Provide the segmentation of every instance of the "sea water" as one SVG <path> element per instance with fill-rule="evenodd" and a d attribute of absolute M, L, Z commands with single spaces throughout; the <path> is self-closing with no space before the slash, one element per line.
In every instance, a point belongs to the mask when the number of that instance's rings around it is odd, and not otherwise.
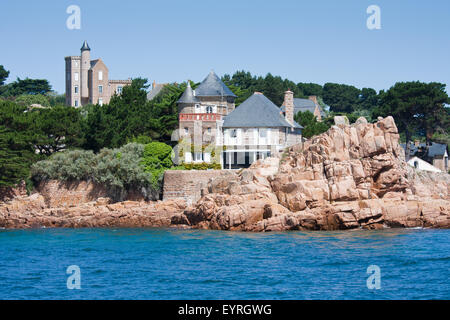
<path fill-rule="evenodd" d="M 219 231 L 162 229 L 35 229 L 31 230 L 0 230 L 0 299 L 450 299 L 450 230 L 412 229 L 391 229 L 371 231 L 362 230 L 327 232 L 246 233 Z M 374 267 L 378 268 L 378 288 L 373 286 Z"/>

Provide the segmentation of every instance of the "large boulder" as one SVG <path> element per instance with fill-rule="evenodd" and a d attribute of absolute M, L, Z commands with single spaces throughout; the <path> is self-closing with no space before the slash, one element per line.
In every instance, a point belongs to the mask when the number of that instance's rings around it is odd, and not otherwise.
<path fill-rule="evenodd" d="M 191 225 L 217 229 L 254 231 L 309 230 L 330 230 L 359 228 L 374 229 L 388 227 L 449 227 L 449 196 L 450 192 L 449 175 L 422 174 L 408 167 L 404 160 L 404 153 L 399 144 L 399 136 L 393 117 L 380 118 L 376 123 L 369 123 L 362 117 L 350 126 L 344 117 L 335 117 L 336 124 L 323 134 L 314 137 L 300 145 L 289 148 L 281 160 L 274 158 L 256 161 L 249 169 L 242 170 L 232 181 L 224 182 L 219 189 L 212 183 L 209 190 L 221 190 L 203 198 L 186 215 Z"/>

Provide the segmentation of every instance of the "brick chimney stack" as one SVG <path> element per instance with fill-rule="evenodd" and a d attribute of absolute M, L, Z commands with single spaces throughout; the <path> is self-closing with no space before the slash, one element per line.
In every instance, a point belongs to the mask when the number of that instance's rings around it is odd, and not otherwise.
<path fill-rule="evenodd" d="M 285 108 L 285 119 L 291 124 L 295 123 L 294 122 L 294 95 L 292 91 L 289 90 L 285 92 L 284 100 L 283 104 Z"/>
<path fill-rule="evenodd" d="M 314 96 L 309 96 L 309 100 L 312 100 L 313 101 L 315 105 L 319 105 L 318 104 L 317 96 L 313 95 Z"/>

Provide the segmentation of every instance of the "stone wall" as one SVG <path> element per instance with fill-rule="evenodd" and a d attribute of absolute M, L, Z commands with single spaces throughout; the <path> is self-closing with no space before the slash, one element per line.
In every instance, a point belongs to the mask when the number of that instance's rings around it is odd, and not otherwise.
<path fill-rule="evenodd" d="M 234 170 L 169 170 L 164 173 L 163 194 L 163 201 L 171 199 L 181 198 L 185 199 L 188 204 L 196 203 L 202 196 L 202 189 L 206 187 L 210 179 L 222 176 L 233 175 L 235 174 Z"/>
<path fill-rule="evenodd" d="M 99 198 L 114 198 L 110 190 L 103 185 L 88 181 L 65 181 L 63 182 L 54 180 L 50 180 L 39 183 L 34 190 L 44 197 L 46 207 L 71 207 L 90 202 L 95 201 Z M 142 201 L 145 198 L 139 192 L 128 192 L 124 200 Z"/>

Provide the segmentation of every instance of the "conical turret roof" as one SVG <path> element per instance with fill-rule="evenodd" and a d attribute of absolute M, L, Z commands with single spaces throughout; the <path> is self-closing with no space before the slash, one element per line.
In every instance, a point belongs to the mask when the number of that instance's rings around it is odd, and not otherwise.
<path fill-rule="evenodd" d="M 189 80 L 187 83 L 187 87 L 184 92 L 180 99 L 176 102 L 179 103 L 199 103 L 199 101 L 194 94 L 194 92 L 191 87 L 190 84 Z"/>
<path fill-rule="evenodd" d="M 85 40 L 81 48 L 81 51 L 90 50 L 90 48 L 86 40 Z"/>
<path fill-rule="evenodd" d="M 209 97 L 207 96 L 216 97 L 220 96 L 229 97 L 237 97 L 223 82 L 212 70 L 209 74 L 196 89 L 196 96 L 204 96 Z"/>

